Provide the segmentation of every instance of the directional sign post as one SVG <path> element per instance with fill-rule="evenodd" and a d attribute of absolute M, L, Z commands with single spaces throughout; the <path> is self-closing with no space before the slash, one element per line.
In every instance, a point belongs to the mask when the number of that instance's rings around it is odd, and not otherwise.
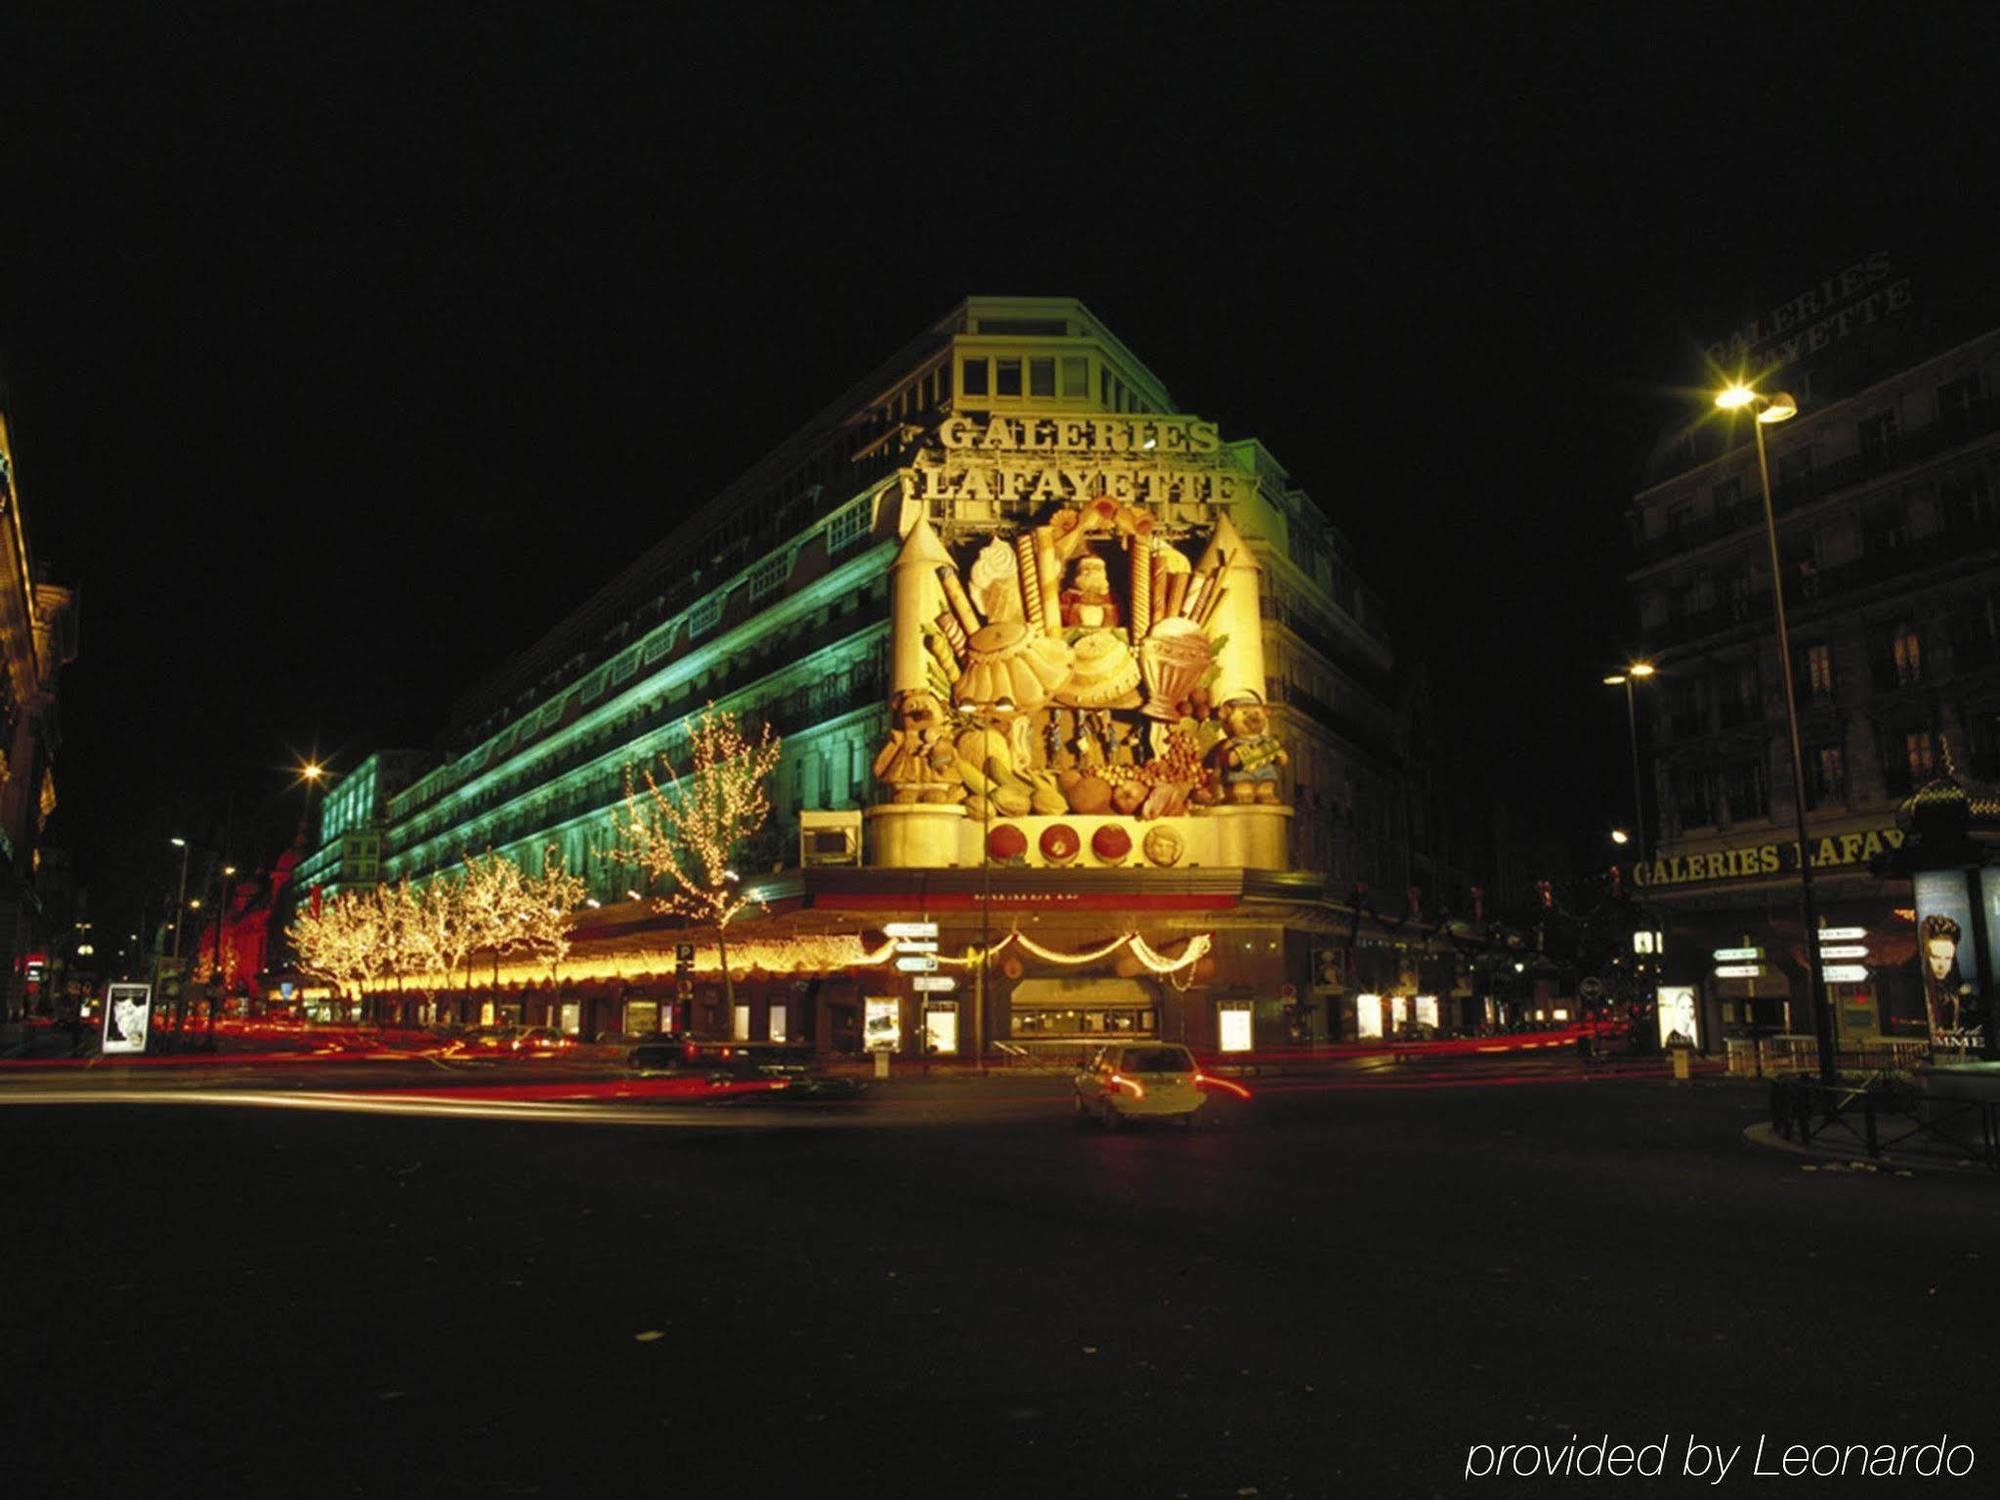
<path fill-rule="evenodd" d="M 939 966 L 938 960 L 934 955 L 915 954 L 899 956 L 895 960 L 895 967 L 900 973 L 928 973 L 936 971 Z"/>
<path fill-rule="evenodd" d="M 954 976 L 921 974 L 913 977 L 911 983 L 913 991 L 920 993 L 950 993 L 957 989 L 958 981 Z"/>

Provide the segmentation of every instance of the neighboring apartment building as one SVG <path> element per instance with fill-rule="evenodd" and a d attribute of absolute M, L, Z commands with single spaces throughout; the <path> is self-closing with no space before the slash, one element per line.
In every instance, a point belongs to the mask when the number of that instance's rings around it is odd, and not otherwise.
<path fill-rule="evenodd" d="M 4 414 L 0 414 L 0 599 L 0 657 L 4 657 L 4 674 L 0 674 L 0 964 L 0 1021 L 16 1018 L 23 1008 L 26 955 L 47 940 L 36 889 L 41 829 L 57 803 L 54 766 L 60 747 L 56 697 L 61 668 L 76 657 L 76 614 L 71 591 L 37 579 Z"/>
<path fill-rule="evenodd" d="M 1002 932 L 1027 921 L 1090 952 L 1117 912 L 1160 911 L 1149 938 L 1215 952 L 1190 1000 L 1193 966 L 1042 985 L 1044 1015 L 1028 1023 L 999 1003 L 987 1034 L 1067 1038 L 1141 1014 L 1149 1032 L 1213 1036 L 1216 995 L 1256 1017 L 1256 1029 L 1354 1033 L 1361 988 L 1430 985 L 1451 939 L 1403 898 L 1427 851 L 1413 850 L 1407 736 L 1399 731 L 1384 607 L 1357 575 L 1344 540 L 1266 449 L 1178 411 L 1165 387 L 1087 309 L 1072 299 L 972 298 L 932 326 L 765 457 L 455 708 L 444 761 L 381 798 L 380 822 L 335 814 L 343 788 L 331 789 L 321 846 L 300 870 L 300 887 L 361 879 L 361 858 L 341 842 L 380 826 L 379 878 L 427 878 L 488 847 L 536 868 L 549 848 L 589 881 L 602 916 L 581 934 L 585 956 L 654 929 L 641 873 L 614 858 L 628 769 L 684 758 L 688 717 L 710 702 L 783 736 L 768 833 L 737 861 L 775 913 L 770 931 L 872 932 L 885 911 L 930 899 L 962 914 L 975 889 L 986 920 L 1000 886 Z M 906 692 L 928 684 L 925 635 L 950 603 L 931 574 L 981 566 L 1041 621 L 1037 586 L 1071 586 L 1031 563 L 1034 532 L 1099 502 L 1158 527 L 1162 577 L 1221 567 L 1236 585 L 1211 593 L 1224 672 L 1241 695 L 1262 697 L 1286 753 L 1283 814 L 1191 818 L 1178 828 L 1186 863 L 1139 854 L 1148 826 L 1102 844 L 1129 852 L 1056 869 L 1035 840 L 1053 828 L 1013 817 L 1031 850 L 988 869 L 966 824 L 924 840 L 891 832 L 873 767 Z M 858 1028 L 871 980 L 845 964 L 849 981 L 821 992 L 825 973 L 772 986 L 723 1022 L 755 1036 L 804 1031 L 824 1044 Z M 1085 710 L 1117 754 L 1152 755 L 1136 681 L 1103 708 L 1042 709 L 1034 744 L 1074 741 Z M 1119 571 L 1103 607 L 1120 622 L 1101 664 L 1136 671 L 1152 606 L 1135 572 Z M 846 818 L 865 867 L 800 866 L 805 825 L 838 833 Z M 899 996 L 901 1039 L 938 1041 L 926 1016 L 960 1002 Z M 1393 894 L 1390 922 L 1354 919 L 1342 901 L 1359 883 Z M 665 1020 L 658 991 L 628 985 L 626 1023 Z M 1126 571 L 1128 537 L 1065 541 Z M 822 967 L 823 951 L 794 948 L 787 974 Z M 1200 858 L 1217 828 L 1259 829 Z M 1316 953 L 1346 950 L 1348 971 L 1330 980 Z M 825 1001 L 808 1024 L 794 989 Z M 618 1025 L 615 1000 L 585 1020 Z M 959 613 L 966 632 L 995 615 Z"/>
<path fill-rule="evenodd" d="M 1762 391 L 1790 390 L 1800 413 L 1766 430 L 1805 764 L 1809 844 L 1823 925 L 1862 935 L 1840 941 L 1843 979 L 1832 986 L 1838 1028 L 1849 1038 L 1924 1034 L 1909 885 L 1871 876 L 1869 861 L 1900 842 L 1898 803 L 1944 768 L 1947 746 L 1962 770 L 2000 778 L 2000 329 L 1967 329 L 1959 302 L 1928 308 L 1885 256 L 1870 256 L 1712 352 L 1725 375 L 1751 374 Z M 1669 919 L 1668 977 L 1700 989 L 1709 1033 L 1752 1024 L 1807 1031 L 1794 799 L 1759 476 L 1748 422 L 1713 412 L 1674 445 L 1667 474 L 1635 497 L 1632 587 L 1645 649 L 1660 670 L 1647 685 L 1658 831 L 1653 860 L 1633 872 L 1640 895 Z"/>

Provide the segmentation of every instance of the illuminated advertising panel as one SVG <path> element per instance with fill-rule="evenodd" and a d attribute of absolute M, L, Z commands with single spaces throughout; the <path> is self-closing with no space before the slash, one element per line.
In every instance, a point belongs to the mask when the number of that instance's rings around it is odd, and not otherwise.
<path fill-rule="evenodd" d="M 927 1052 L 936 1055 L 954 1055 L 958 1050 L 958 1015 L 956 1006 L 943 1006 L 933 1005 L 926 1008 L 924 1015 Z"/>
<path fill-rule="evenodd" d="M 896 1052 L 900 1050 L 899 1001 L 893 997 L 866 997 L 864 1004 L 864 1045 L 867 1050 Z"/>
<path fill-rule="evenodd" d="M 1965 1050 L 1979 1047 L 1984 1020 L 1984 979 L 1979 971 L 1971 905 L 1965 874 L 1960 870 L 1921 871 L 1914 877 L 1918 946 L 1916 961 L 1932 1046 L 1943 1049 Z"/>
<path fill-rule="evenodd" d="M 1253 1045 L 1252 1008 L 1247 1005 L 1228 1005 L 1219 1010 L 1219 1047 L 1222 1052 L 1245 1052 L 1251 1050 Z"/>
<path fill-rule="evenodd" d="M 1383 1036 L 1384 1024 L 1381 995 L 1375 994 L 1362 994 L 1357 997 L 1357 1012 L 1358 1034 L 1362 1040 L 1379 1039 Z"/>
<path fill-rule="evenodd" d="M 1657 990 L 1657 1017 L 1660 1043 L 1663 1047 L 1681 1045 L 1699 1047 L 1699 1018 L 1694 987 L 1662 985 Z"/>
<path fill-rule="evenodd" d="M 1415 1001 L 1416 1020 L 1419 1025 L 1428 1026 L 1434 1029 L 1439 1025 L 1440 1015 L 1438 998 L 1433 995 L 1418 995 Z"/>
<path fill-rule="evenodd" d="M 143 1053 L 146 1049 L 150 1020 L 151 987 L 146 984 L 114 983 L 108 987 L 101 1047 L 104 1055 Z"/>

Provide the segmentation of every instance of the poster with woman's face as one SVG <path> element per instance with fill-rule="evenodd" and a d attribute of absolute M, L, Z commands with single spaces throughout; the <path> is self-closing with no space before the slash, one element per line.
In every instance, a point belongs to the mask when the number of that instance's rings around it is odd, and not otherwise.
<path fill-rule="evenodd" d="M 1915 881 L 1917 909 L 1917 976 L 1921 985 L 1932 1046 L 1959 1050 L 1979 1047 L 1984 1025 L 1984 983 L 1978 967 L 1972 928 L 1974 918 L 1963 872 L 1957 871 L 1920 872 Z"/>

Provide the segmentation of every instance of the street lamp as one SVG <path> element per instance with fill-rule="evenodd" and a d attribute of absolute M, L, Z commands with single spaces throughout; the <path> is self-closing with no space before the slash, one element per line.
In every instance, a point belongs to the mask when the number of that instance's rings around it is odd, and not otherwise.
<path fill-rule="evenodd" d="M 173 959 L 177 967 L 180 954 L 182 915 L 186 908 L 186 887 L 189 847 L 187 841 L 180 837 L 171 837 L 169 843 L 181 850 L 179 888 L 176 902 L 173 939 Z"/>
<path fill-rule="evenodd" d="M 1782 392 L 1765 397 L 1738 383 L 1715 396 L 1716 407 L 1731 411 L 1748 409 L 1755 415 L 1754 433 L 1772 578 L 1776 638 L 1785 702 L 1792 775 L 1808 991 L 1818 1048 L 1819 1074 L 1823 1082 L 1832 1083 L 1836 1077 L 1834 1032 L 1817 941 L 1818 925 L 1807 831 L 1803 755 L 1783 591 L 1783 579 L 1764 428 L 1793 418 L 1799 409 L 1791 396 Z"/>
<path fill-rule="evenodd" d="M 1636 710 L 1633 689 L 1633 682 L 1650 678 L 1657 670 L 1653 664 L 1643 661 L 1636 661 L 1627 665 L 1622 672 L 1605 676 L 1603 680 L 1606 686 L 1623 686 L 1628 710 L 1628 731 L 1634 794 L 1634 825 L 1638 838 L 1638 862 L 1642 867 L 1647 861 L 1645 830 L 1646 822 L 1636 728 Z"/>

